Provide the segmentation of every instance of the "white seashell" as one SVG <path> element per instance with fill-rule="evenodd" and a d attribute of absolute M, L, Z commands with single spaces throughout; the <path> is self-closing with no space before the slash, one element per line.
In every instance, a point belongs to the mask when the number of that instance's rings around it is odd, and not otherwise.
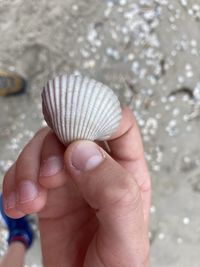
<path fill-rule="evenodd" d="M 78 75 L 64 75 L 51 80 L 50 80 L 44 88 L 42 94 L 42 101 L 44 118 L 49 126 L 56 134 L 62 143 L 66 144 L 72 141 L 81 139 L 92 140 L 107 140 L 117 129 L 119 125 L 121 117 L 121 110 L 119 101 L 117 97 L 110 88 L 103 84 L 92 79 Z"/>

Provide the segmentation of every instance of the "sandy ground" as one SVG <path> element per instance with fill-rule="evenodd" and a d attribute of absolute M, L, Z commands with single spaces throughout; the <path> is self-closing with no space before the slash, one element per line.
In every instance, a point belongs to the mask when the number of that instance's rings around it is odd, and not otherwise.
<path fill-rule="evenodd" d="M 134 111 L 142 131 L 146 155 L 151 173 L 153 185 L 153 199 L 151 211 L 151 262 L 153 267 L 200 267 L 200 147 L 199 141 L 200 131 L 200 20 L 200 0 L 172 0 L 142 0 L 138 1 L 118 0 L 103 1 L 95 0 L 66 1 L 40 0 L 29 1 L 17 0 L 0 0 L 0 69 L 8 68 L 25 75 L 29 82 L 29 87 L 26 94 L 7 98 L 0 98 L 0 179 L 15 159 L 24 145 L 43 124 L 40 95 L 43 86 L 49 78 L 57 74 L 72 72 L 81 72 L 104 82 L 112 87 L 119 96 L 122 103 L 130 106 Z M 42 266 L 38 239 L 33 248 L 29 251 L 26 261 L 29 267 Z M 1 227 L 1 255 L 5 250 L 5 229 Z"/>

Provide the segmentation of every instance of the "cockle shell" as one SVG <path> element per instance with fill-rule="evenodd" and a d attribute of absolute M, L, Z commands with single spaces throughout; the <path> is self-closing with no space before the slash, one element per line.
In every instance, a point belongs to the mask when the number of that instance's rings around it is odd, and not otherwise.
<path fill-rule="evenodd" d="M 59 76 L 52 80 L 50 80 L 44 88 L 42 94 L 42 102 L 44 118 L 49 126 L 56 134 L 63 144 L 67 144 L 72 141 L 81 139 L 90 140 L 107 140 L 117 129 L 119 125 L 121 117 L 121 110 L 119 101 L 117 97 L 111 89 L 105 85 L 90 78 L 79 75 L 62 75 L 64 76 Z"/>

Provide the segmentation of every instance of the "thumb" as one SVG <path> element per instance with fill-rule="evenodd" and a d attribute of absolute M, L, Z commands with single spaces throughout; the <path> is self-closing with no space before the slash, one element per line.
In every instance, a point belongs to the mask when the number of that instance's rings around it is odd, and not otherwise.
<path fill-rule="evenodd" d="M 148 245 L 147 230 L 144 223 L 142 202 L 139 188 L 131 174 L 115 161 L 100 147 L 96 143 L 88 141 L 78 141 L 71 144 L 65 152 L 65 162 L 67 169 L 88 205 L 94 210 L 99 223 L 98 233 L 98 240 L 97 245 L 104 255 L 107 255 L 111 262 L 107 262 L 106 266 L 113 266 L 113 260 L 121 263 L 121 266 L 147 266 Z M 130 260 L 130 265 L 126 265 L 129 258 Z"/>

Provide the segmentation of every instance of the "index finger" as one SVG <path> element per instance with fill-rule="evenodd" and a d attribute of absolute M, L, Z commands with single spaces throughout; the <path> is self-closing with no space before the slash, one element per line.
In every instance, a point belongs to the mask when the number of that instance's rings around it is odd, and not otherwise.
<path fill-rule="evenodd" d="M 118 130 L 111 138 L 108 142 L 109 147 L 111 151 L 111 156 L 121 164 L 125 168 L 133 174 L 135 179 L 139 186 L 141 191 L 143 201 L 144 217 L 147 222 L 148 222 L 151 194 L 151 181 L 149 173 L 144 154 L 144 150 L 141 135 L 135 118 L 132 111 L 127 107 L 123 109 L 121 122 Z"/>

